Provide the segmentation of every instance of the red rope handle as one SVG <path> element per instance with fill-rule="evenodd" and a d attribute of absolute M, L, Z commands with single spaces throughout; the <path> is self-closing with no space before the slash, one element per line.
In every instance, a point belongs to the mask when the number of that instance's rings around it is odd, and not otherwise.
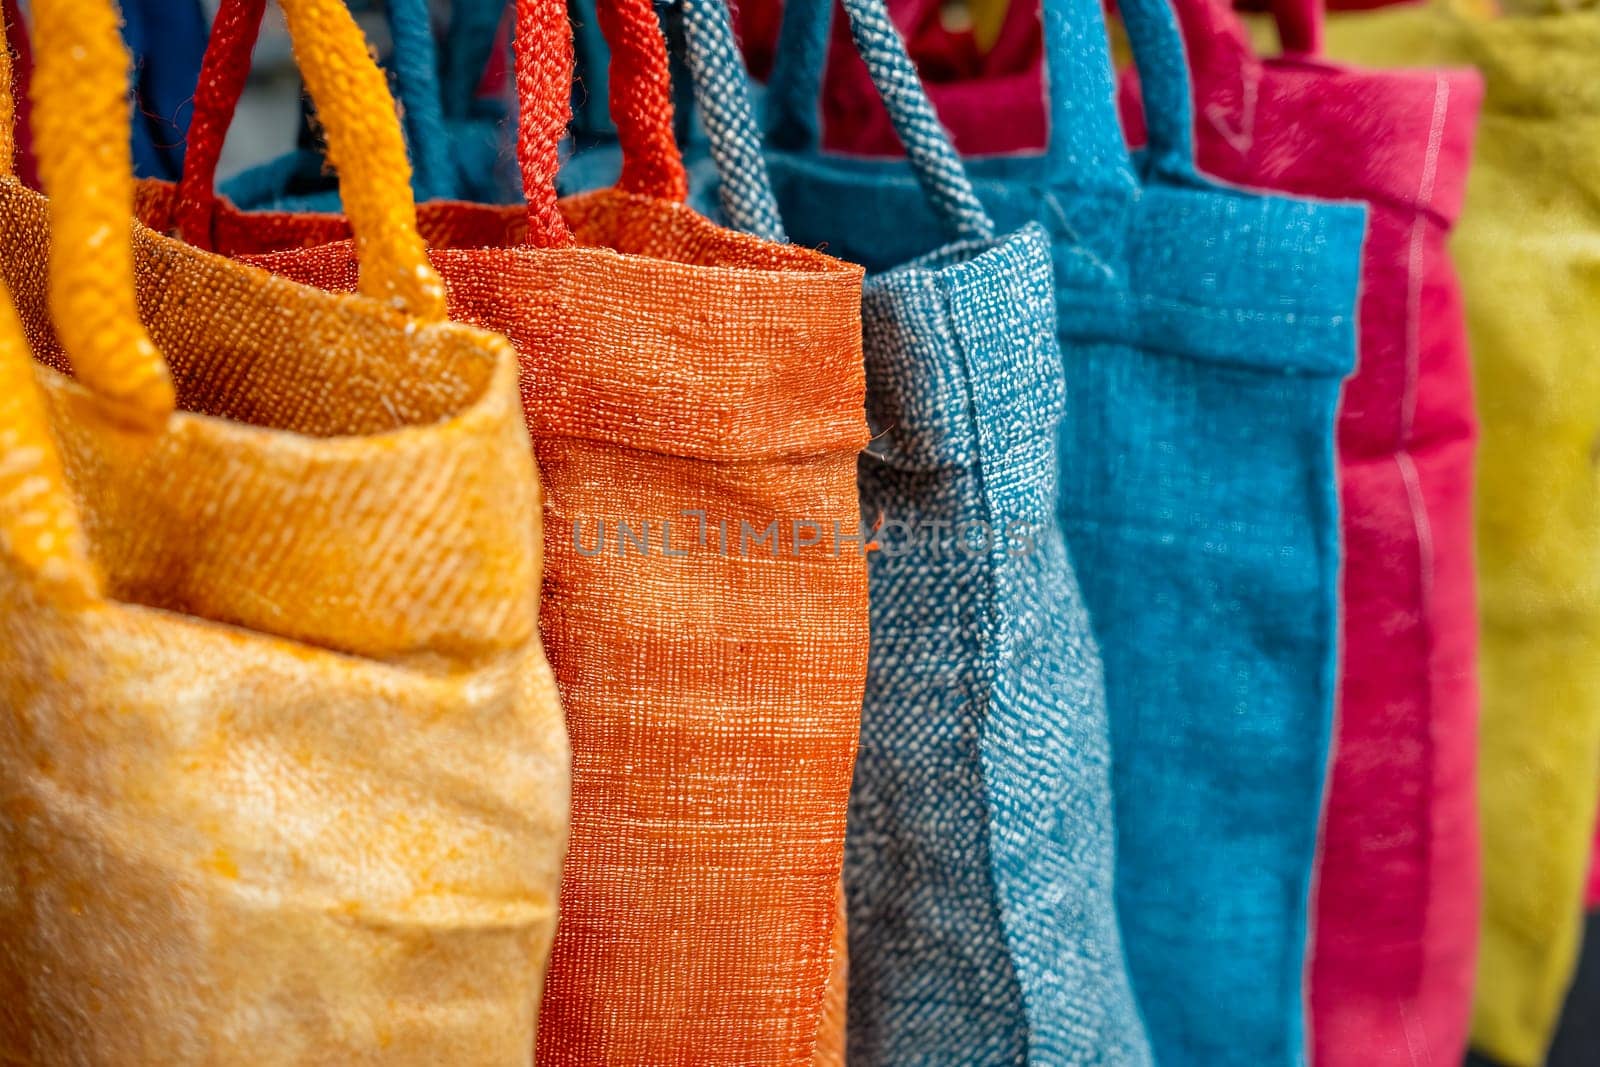
<path fill-rule="evenodd" d="M 6 41 L 11 59 L 10 89 L 12 102 L 12 112 L 9 118 L 13 126 L 12 134 L 13 158 L 6 162 L 11 172 L 30 188 L 40 188 L 32 147 L 30 86 L 32 66 L 31 43 L 16 0 L 0 0 L 0 11 L 5 21 Z"/>
<path fill-rule="evenodd" d="M 264 15 L 266 0 L 222 0 L 211 30 L 196 89 L 187 139 L 175 218 L 179 233 L 188 243 L 207 249 L 214 248 L 213 224 L 216 204 L 215 177 L 225 138 L 250 72 L 252 55 Z"/>
<path fill-rule="evenodd" d="M 651 0 L 597 0 L 599 26 L 611 49 L 609 102 L 624 156 L 619 188 L 630 193 L 681 202 L 687 198 L 687 176 L 674 134 L 670 67 L 667 49 Z M 521 121 L 518 146 L 526 197 L 529 203 L 530 241 L 549 242 L 548 212 L 553 211 L 554 182 L 559 163 L 557 148 L 569 122 L 572 61 L 571 28 L 560 0 L 517 0 L 517 81 Z"/>
<path fill-rule="evenodd" d="M 623 151 L 623 166 L 619 187 L 627 192 L 681 202 L 687 198 L 687 177 L 674 133 L 671 77 L 668 53 L 659 22 L 650 0 L 598 0 L 598 23 L 611 48 L 609 103 Z"/>
<path fill-rule="evenodd" d="M 611 47 L 610 102 L 625 160 L 619 187 L 628 192 L 681 202 L 687 198 L 687 178 L 674 134 L 670 68 L 666 46 L 651 0 L 598 0 L 600 26 Z M 516 0 L 516 82 L 519 104 L 517 151 L 528 206 L 529 244 L 553 247 L 569 245 L 573 239 L 556 202 L 555 179 L 560 164 L 559 147 L 571 118 L 571 85 L 574 57 L 571 27 L 563 0 Z M 195 94 L 177 210 L 178 231 L 190 243 L 207 248 L 214 247 L 215 176 L 226 134 L 249 74 L 252 53 L 264 15 L 265 0 L 222 0 L 214 21 Z"/>
<path fill-rule="evenodd" d="M 559 209 L 554 177 L 560 167 L 559 146 L 570 122 L 574 51 L 571 27 L 563 0 L 518 0 L 516 7 L 515 52 L 515 80 L 519 103 L 517 151 L 527 205 L 528 232 L 527 243 L 537 247 L 561 247 L 573 244 L 574 238 Z"/>

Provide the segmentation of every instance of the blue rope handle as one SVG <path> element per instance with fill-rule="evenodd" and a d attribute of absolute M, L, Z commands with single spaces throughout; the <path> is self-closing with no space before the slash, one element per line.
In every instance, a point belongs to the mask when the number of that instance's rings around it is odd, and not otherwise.
<path fill-rule="evenodd" d="M 439 75 L 439 63 L 428 0 L 387 0 L 386 11 L 393 43 L 392 58 L 397 91 L 409 140 L 414 174 L 413 186 L 418 200 L 442 199 L 456 195 L 456 169 L 450 153 Z"/>
<path fill-rule="evenodd" d="M 724 0 L 682 0 L 687 48 L 696 97 L 720 179 L 723 210 L 735 227 L 763 236 L 782 235 L 782 228 L 767 169 L 761 157 L 761 139 L 749 98 L 747 75 L 735 42 Z M 935 212 L 952 236 L 958 239 L 986 239 L 994 236 L 995 226 L 976 195 L 960 159 L 938 119 L 883 0 L 845 0 L 853 36 L 908 155 L 910 166 Z M 810 5 L 813 0 L 790 0 L 789 10 Z"/>
<path fill-rule="evenodd" d="M 761 139 L 751 103 L 745 69 L 724 0 L 682 0 L 683 27 L 688 62 L 696 103 L 720 181 L 718 191 L 723 212 L 732 227 L 768 240 L 784 242 L 787 238 L 761 149 Z"/>
<path fill-rule="evenodd" d="M 973 189 L 965 167 L 948 134 L 940 122 L 900 34 L 889 15 L 885 0 L 843 0 L 856 46 L 880 95 L 921 187 L 943 223 L 957 239 L 986 239 L 994 237 L 995 225 Z"/>
<path fill-rule="evenodd" d="M 451 0 L 448 31 L 444 35 L 441 97 L 445 117 L 454 119 L 467 115 L 471 109 L 476 92 L 495 46 L 496 37 L 508 0 Z"/>
<path fill-rule="evenodd" d="M 1132 196 L 1134 179 L 1116 108 L 1116 91 L 1101 0 L 1040 0 L 1042 8 L 1047 106 L 1050 130 L 1045 172 L 1050 185 L 1102 189 L 1117 197 Z M 1187 179 L 1195 177 L 1192 148 L 1190 86 L 1182 38 L 1168 0 L 1124 0 L 1119 5 L 1134 48 L 1136 65 L 1146 89 L 1152 150 L 1159 172 Z M 821 93 L 833 0 L 788 0 L 784 5 L 775 67 L 768 82 L 766 118 L 770 144 L 796 151 L 815 148 L 821 139 L 817 103 Z"/>
<path fill-rule="evenodd" d="M 767 82 L 765 122 L 770 145 L 780 149 L 798 152 L 817 148 L 820 143 L 820 121 L 818 110 L 828 50 L 833 0 L 783 0 L 775 61 Z"/>
<path fill-rule="evenodd" d="M 1149 147 L 1155 173 L 1186 183 L 1204 182 L 1196 170 L 1193 140 L 1193 89 L 1182 35 L 1170 0 L 1119 0 L 1119 10 L 1133 51 L 1141 85 Z"/>

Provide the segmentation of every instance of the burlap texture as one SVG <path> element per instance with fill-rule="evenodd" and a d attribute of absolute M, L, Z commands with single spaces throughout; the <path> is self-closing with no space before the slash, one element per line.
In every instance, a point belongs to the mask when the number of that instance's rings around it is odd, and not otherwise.
<path fill-rule="evenodd" d="M 296 288 L 146 236 L 140 247 L 141 298 L 154 335 L 178 373 L 182 408 L 158 439 L 134 438 L 90 417 L 82 388 L 53 369 L 39 369 L 54 432 L 109 599 L 92 610 L 62 616 L 7 573 L 0 619 L 4 843 L 0 899 L 0 1060 L 21 1063 L 526 1063 L 565 843 L 567 750 L 555 690 L 535 632 L 539 516 L 509 361 L 468 330 L 415 324 L 345 301 L 295 309 Z M 9 182 L 1 191 L 5 280 L 17 289 L 30 339 L 43 359 L 55 359 L 42 299 L 44 204 Z"/>
<path fill-rule="evenodd" d="M 580 247 L 437 249 L 430 257 L 446 280 L 452 318 L 505 331 L 522 355 L 523 404 L 549 499 L 543 634 L 560 685 L 574 750 L 573 836 L 551 977 L 542 1012 L 540 1064 L 806 1064 L 812 1056 L 829 968 L 845 810 L 859 724 L 867 638 L 865 567 L 854 545 L 834 550 L 833 529 L 858 530 L 854 459 L 866 440 L 859 326 L 860 272 L 814 252 L 760 241 L 717 228 L 682 206 L 608 190 L 562 201 Z M 274 272 L 339 290 L 355 285 L 355 250 L 344 242 L 256 259 Z M 430 238 L 520 225 L 518 209 L 425 204 Z M 619 549 L 617 522 L 650 523 L 649 550 Z M 740 544 L 741 522 L 758 534 L 778 522 L 777 548 Z M 825 531 L 820 544 L 797 548 L 793 524 L 811 521 Z M 606 523 L 606 547 L 595 555 L 599 522 Z"/>
<path fill-rule="evenodd" d="M 541 624 L 574 743 L 572 833 L 550 979 L 540 1012 L 540 1064 L 804 1064 L 812 1062 L 829 974 L 846 807 L 866 670 L 866 569 L 858 547 L 832 538 L 858 531 L 855 457 L 867 440 L 860 328 L 861 270 L 813 251 L 765 242 L 716 227 L 683 206 L 683 172 L 672 140 L 664 45 L 648 5 L 615 3 L 600 13 L 619 56 L 610 94 L 632 160 L 620 188 L 563 200 L 553 224 L 543 211 L 556 160 L 550 144 L 550 63 L 572 63 L 564 9 L 542 0 L 519 7 L 518 83 L 525 96 L 518 147 L 533 209 L 435 202 L 419 208 L 419 227 L 447 284 L 451 317 L 506 333 L 521 355 L 523 404 L 547 493 L 547 566 Z M 356 256 L 340 216 L 241 212 L 209 200 L 198 232 L 227 255 L 279 251 L 255 260 L 277 273 L 338 291 L 355 286 Z M 167 185 L 141 186 L 140 217 L 158 229 L 175 229 L 192 201 Z M 821 543 L 797 548 L 795 523 L 816 523 Z M 741 542 L 742 523 L 758 537 L 777 522 L 774 544 Z M 619 549 L 620 521 L 636 539 Z"/>
<path fill-rule="evenodd" d="M 0 274 L 18 301 L 20 323 L 0 315 L 0 360 L 7 361 L 0 491 L 0 783 L 0 1062 L 24 1064 L 511 1064 L 528 1062 L 566 840 L 569 757 L 553 678 L 537 638 L 541 496 L 517 407 L 516 366 L 505 341 L 466 327 L 411 317 L 367 299 L 319 293 L 137 229 L 130 257 L 124 223 L 85 228 L 129 192 L 125 62 L 110 8 L 99 0 L 37 3 L 39 162 L 57 203 L 0 179 Z M 162 419 L 148 389 L 102 388 L 113 342 L 170 369 L 179 411 Z M 292 0 L 320 24 L 346 62 L 363 51 L 354 25 L 333 0 Z M 99 292 L 121 296 L 74 332 L 54 329 L 92 274 Z M 392 262 L 418 289 L 437 284 L 422 262 Z M 384 203 L 403 250 L 408 206 Z M 78 597 L 60 579 L 79 544 Z M 330 58 L 312 41 L 301 59 Z M 62 153 L 74 135 L 91 150 Z M 370 165 L 405 168 L 379 152 Z"/>
<path fill-rule="evenodd" d="M 1472 1030 L 1472 1045 L 1513 1067 L 1542 1063 L 1577 959 L 1583 926 L 1582 901 L 1600 787 L 1600 364 L 1600 269 L 1592 237 L 1600 223 L 1600 12 L 1588 9 L 1487 19 L 1462 1 L 1329 15 L 1325 52 L 1336 59 L 1382 66 L 1472 65 L 1485 76 L 1483 113 L 1462 215 L 1450 247 L 1461 275 L 1481 428 L 1476 524 L 1483 627 L 1480 781 L 1485 907 Z"/>
<path fill-rule="evenodd" d="M 1294 55 L 1268 59 L 1254 49 L 1225 0 L 1175 0 L 1198 95 L 1196 137 L 1201 167 L 1225 181 L 1329 200 L 1358 199 L 1368 207 L 1369 226 L 1363 250 L 1357 372 L 1343 386 L 1337 430 L 1341 513 L 1340 664 L 1336 743 L 1320 840 L 1309 985 L 1313 1062 L 1322 1067 L 1411 1067 L 1419 1056 L 1457 1064 L 1466 1052 L 1481 910 L 1477 793 L 1478 639 L 1473 547 L 1474 401 L 1461 289 L 1446 247 L 1466 186 L 1483 83 L 1467 69 L 1367 70 L 1330 63 L 1315 55 L 1322 24 L 1318 0 L 1274 4 L 1278 25 Z M 1144 139 L 1137 82 L 1129 71 L 1122 82 L 1123 116 L 1135 143 Z"/>

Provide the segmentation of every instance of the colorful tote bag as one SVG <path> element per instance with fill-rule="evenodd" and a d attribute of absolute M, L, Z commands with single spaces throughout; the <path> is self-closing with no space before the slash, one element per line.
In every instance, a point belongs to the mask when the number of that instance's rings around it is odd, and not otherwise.
<path fill-rule="evenodd" d="M 673 139 L 666 49 L 650 4 L 631 0 L 601 5 L 601 24 L 614 49 L 611 101 L 626 160 L 620 187 L 556 202 L 553 180 L 569 109 L 572 36 L 561 2 L 522 0 L 517 11 L 518 149 L 529 207 L 506 208 L 439 201 L 421 206 L 418 223 L 447 288 L 453 317 L 503 331 L 519 349 L 527 424 L 545 481 L 549 528 L 541 632 L 560 687 L 573 747 L 572 836 L 537 1051 L 540 1064 L 807 1064 L 812 1059 L 828 976 L 849 789 L 867 661 L 866 565 L 860 552 L 834 540 L 857 529 L 855 458 L 867 441 L 860 331 L 861 270 L 821 254 L 720 229 L 686 208 L 683 164 Z M 347 242 L 301 249 L 348 233 L 339 215 L 238 212 L 209 189 L 215 156 L 190 149 L 182 189 L 148 182 L 141 191 L 146 219 L 232 254 L 284 249 L 259 261 L 274 271 L 339 290 L 357 284 L 355 248 Z M 260 14 L 254 0 L 228 0 L 214 36 L 192 124 L 226 123 Z"/>
<path fill-rule="evenodd" d="M 1450 246 L 1463 284 L 1482 429 L 1478 468 L 1477 541 L 1483 623 L 1480 785 L 1485 897 L 1472 1044 L 1512 1067 L 1541 1063 L 1572 974 L 1582 927 L 1582 902 L 1600 790 L 1600 482 L 1596 475 L 1600 433 L 1600 261 L 1581 236 L 1600 231 L 1600 9 L 1559 10 L 1489 19 L 1445 4 L 1330 16 L 1325 52 L 1340 59 L 1377 65 L 1472 64 L 1484 74 L 1487 94 L 1461 222 Z"/>
<path fill-rule="evenodd" d="M 1065 361 L 1066 411 L 1058 443 L 1062 489 L 1058 512 L 1105 660 L 1116 806 L 1118 914 L 1135 990 L 1158 1062 L 1256 1065 L 1302 1061 L 1307 910 L 1332 712 L 1338 563 L 1332 422 L 1341 379 L 1352 367 L 1363 210 L 1238 192 L 1200 179 L 1192 163 L 1189 84 L 1178 29 L 1160 0 L 1135 0 L 1122 6 L 1151 102 L 1153 148 L 1135 167 L 1122 145 L 1103 18 L 1094 0 L 1050 0 L 1045 6 L 1052 140 L 1046 155 L 973 161 L 974 185 L 1001 228 L 1038 220 L 1053 237 L 1058 329 Z M 769 158 L 780 204 L 797 242 L 814 239 L 805 224 L 826 222 L 831 248 L 875 268 L 908 260 L 935 245 L 938 224 L 914 183 L 897 164 L 837 158 L 821 168 L 803 155 Z M 823 12 L 791 4 L 769 94 L 784 144 L 815 145 L 818 72 L 787 61 L 816 54 L 800 42 L 826 39 Z"/>
<path fill-rule="evenodd" d="M 106 0 L 36 0 L 36 149 L 51 200 L 0 178 L 0 274 L 17 303 L 0 307 L 0 887 L 0 1062 L 38 1064 L 505 1064 L 527 1061 L 553 928 L 567 831 L 568 751 L 554 680 L 537 638 L 542 496 L 519 415 L 515 355 L 501 338 L 444 321 L 443 291 L 416 238 L 400 133 L 381 77 L 342 2 L 283 2 L 363 236 L 363 296 L 335 296 L 274 278 L 128 225 L 132 189 L 126 56 Z"/>
<path fill-rule="evenodd" d="M 1477 620 L 1473 570 L 1472 487 L 1475 422 L 1462 297 L 1446 243 L 1464 194 L 1483 83 L 1472 70 L 1368 71 L 1313 59 L 1322 16 L 1316 0 L 1278 5 L 1287 58 L 1264 61 L 1253 51 L 1241 24 L 1222 0 L 1176 0 L 1196 89 L 1196 135 L 1201 169 L 1231 182 L 1316 197 L 1361 200 L 1370 208 L 1360 309 L 1358 372 L 1345 384 L 1338 424 L 1343 560 L 1338 730 L 1318 867 L 1311 988 L 1314 1062 L 1325 1065 L 1409 1067 L 1420 1054 L 1453 1065 L 1466 1053 L 1480 910 L 1477 805 Z M 1124 108 L 1133 138 L 1142 141 L 1136 79 L 1125 78 Z"/>
<path fill-rule="evenodd" d="M 1150 1063 L 1149 1049 L 1132 997 L 1114 911 L 1109 739 L 1100 662 L 1054 512 L 1059 489 L 1055 449 L 1063 392 L 1047 234 L 1034 222 L 1003 238 L 979 203 L 879 0 L 845 0 L 856 39 L 910 152 L 910 167 L 932 218 L 929 255 L 868 276 L 863 307 L 869 417 L 875 433 L 858 471 L 862 513 L 876 531 L 870 569 L 873 640 L 846 844 L 845 883 L 850 906 L 849 1063 L 856 1065 L 959 1062 L 977 1064 Z M 685 41 L 725 213 L 742 230 L 781 237 L 782 228 L 746 95 L 744 74 L 722 0 L 684 0 Z M 807 242 L 836 239 L 823 215 L 799 214 Z M 848 256 L 861 251 L 859 236 L 842 230 L 836 240 Z M 870 197 L 872 185 L 856 182 L 844 196 Z"/>

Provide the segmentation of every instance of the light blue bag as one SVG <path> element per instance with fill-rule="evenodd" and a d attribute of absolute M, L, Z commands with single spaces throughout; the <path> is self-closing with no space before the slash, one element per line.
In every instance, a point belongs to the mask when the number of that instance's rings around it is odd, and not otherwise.
<path fill-rule="evenodd" d="M 1158 1063 L 1175 1067 L 1272 1067 L 1303 1062 L 1307 911 L 1333 710 L 1338 552 L 1332 423 L 1341 380 L 1351 369 L 1364 210 L 1246 193 L 1203 180 L 1192 164 L 1190 93 L 1180 34 L 1163 0 L 1120 0 L 1148 103 L 1152 150 L 1130 162 L 1116 118 L 1112 73 L 1100 0 L 1044 0 L 1051 142 L 1045 155 L 973 162 L 974 186 L 1002 227 L 1040 220 L 1053 236 L 1059 328 L 1066 369 L 1067 409 L 1060 436 L 1061 519 L 1106 663 L 1116 804 L 1118 914 L 1138 999 Z M 926 251 L 939 241 L 938 221 L 901 168 L 884 162 L 825 159 L 817 154 L 816 100 L 829 11 L 823 3 L 790 2 L 769 97 L 776 136 L 797 151 L 767 157 L 792 237 L 879 269 Z"/>
<path fill-rule="evenodd" d="M 385 0 L 382 8 L 393 42 L 387 61 L 400 107 L 413 171 L 412 187 L 417 200 L 456 199 L 490 203 L 514 203 L 522 188 L 506 131 L 508 109 L 499 101 L 478 99 L 475 90 L 487 61 L 505 0 L 479 0 L 452 5 L 451 24 L 443 40 L 443 58 L 435 37 L 428 0 Z M 221 183 L 218 191 L 242 209 L 340 212 L 337 183 L 332 181 L 320 146 L 304 144 L 288 153 L 248 169 Z"/>
<path fill-rule="evenodd" d="M 857 476 L 866 524 L 882 520 L 870 564 L 872 647 L 846 849 L 850 960 L 848 1061 L 855 1067 L 913 1064 L 1149 1064 L 1151 1055 L 1133 1001 L 1114 913 L 1109 740 L 1100 663 L 1054 512 L 1059 488 L 1054 445 L 1064 394 L 1047 236 L 1036 223 L 1002 238 L 975 196 L 880 0 L 846 0 L 856 39 L 911 155 L 901 173 L 914 176 L 934 218 L 930 254 L 867 278 L 863 309 L 869 416 L 876 432 Z M 775 240 L 784 238 L 746 95 L 746 80 L 722 0 L 683 0 L 683 30 L 697 101 L 725 215 L 737 227 Z"/>

